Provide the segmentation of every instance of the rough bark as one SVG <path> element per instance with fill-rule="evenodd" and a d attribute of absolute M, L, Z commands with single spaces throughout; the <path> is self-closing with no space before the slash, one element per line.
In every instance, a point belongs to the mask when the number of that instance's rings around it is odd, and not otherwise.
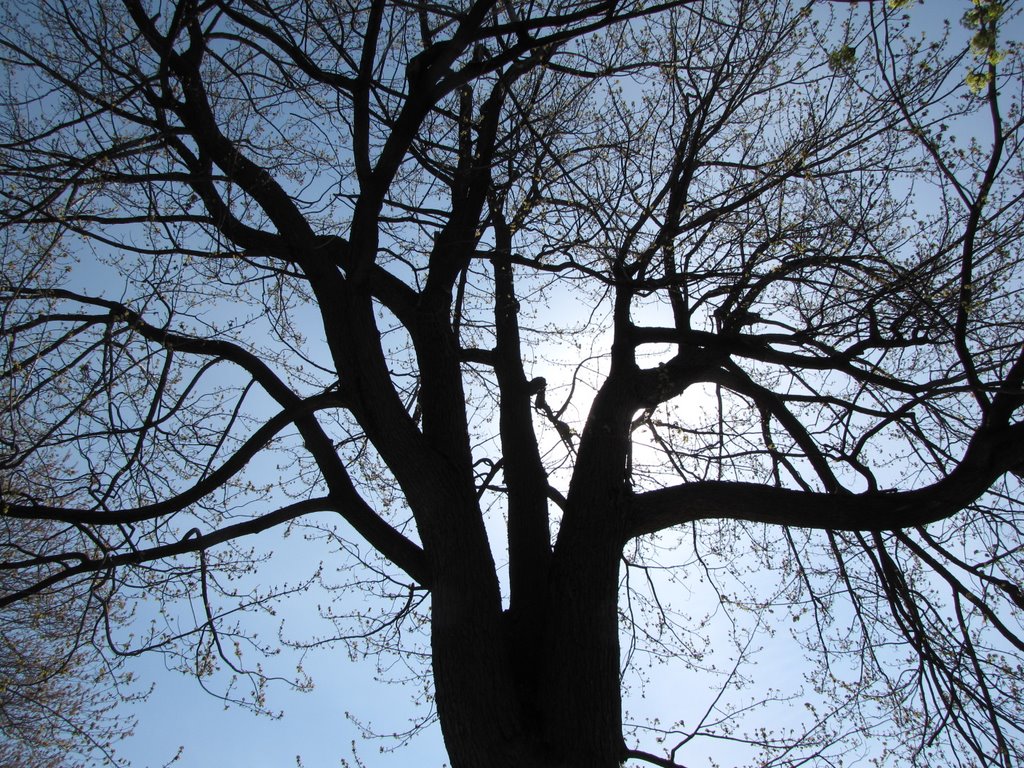
<path fill-rule="evenodd" d="M 433 597 L 432 651 L 438 711 L 446 746 L 453 768 L 504 766 L 537 766 L 541 768 L 613 768 L 623 760 L 617 608 L 618 556 L 606 547 L 578 549 L 562 559 L 556 558 L 548 588 L 548 603 L 543 628 L 532 628 L 531 635 L 542 637 L 541 646 L 526 655 L 513 645 L 525 635 L 507 616 L 503 624 L 490 605 L 483 606 L 479 587 L 468 585 L 464 571 L 438 575 Z"/>

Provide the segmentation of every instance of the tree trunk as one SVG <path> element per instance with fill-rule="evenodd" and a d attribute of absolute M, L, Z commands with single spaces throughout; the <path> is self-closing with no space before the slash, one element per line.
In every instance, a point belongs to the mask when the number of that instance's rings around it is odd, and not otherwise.
<path fill-rule="evenodd" d="M 487 622 L 464 621 L 454 625 L 437 626 L 438 613 L 435 608 L 432 644 L 436 704 L 446 747 L 453 768 L 520 768 L 527 766 L 548 767 L 540 754 L 532 733 L 525 722 L 501 636 L 493 633 Z"/>
<path fill-rule="evenodd" d="M 463 522 L 453 524 L 449 535 L 431 539 L 432 604 L 431 643 L 436 703 L 445 743 L 453 768 L 520 768 L 525 765 L 547 768 L 534 731 L 524 714 L 523 701 L 518 688 L 496 572 L 482 525 L 474 526 L 467 521 L 481 519 L 478 512 L 473 516 L 452 515 Z"/>
<path fill-rule="evenodd" d="M 548 621 L 543 658 L 532 670 L 533 684 L 511 673 L 517 671 L 503 638 L 496 640 L 486 622 L 460 622 L 458 626 L 438 625 L 436 610 L 432 646 L 438 712 L 452 768 L 618 768 L 622 758 L 619 664 L 614 599 L 597 600 L 575 591 L 577 598 L 562 602 L 565 610 Z M 531 691 L 535 701 L 523 701 L 526 691 Z M 573 594 L 567 583 L 563 596 Z M 585 581 L 581 578 L 572 581 L 576 587 Z"/>
<path fill-rule="evenodd" d="M 618 385 L 598 394 L 584 435 L 542 594 L 532 598 L 512 595 L 515 615 L 503 616 L 496 573 L 479 515 L 454 515 L 451 529 L 425 543 L 431 558 L 433 622 L 432 646 L 438 711 L 452 768 L 493 768 L 497 766 L 536 766 L 540 768 L 618 768 L 623 758 L 618 612 L 618 571 L 629 499 L 623 480 L 631 412 L 628 396 Z"/>
<path fill-rule="evenodd" d="M 576 547 L 557 559 L 550 575 L 547 608 L 530 614 L 543 625 L 534 628 L 488 609 L 480 611 L 479 586 L 453 572 L 454 582 L 434 584 L 432 649 L 438 712 L 452 768 L 489 768 L 509 766 L 547 768 L 618 768 L 623 758 L 617 605 L 619 549 L 605 535 L 603 546 Z M 516 647 L 517 643 L 531 643 L 531 648 Z"/>
<path fill-rule="evenodd" d="M 567 768 L 618 768 L 623 756 L 617 599 L 618 583 L 618 553 L 608 558 L 592 550 L 558 563 L 553 575 L 540 694 L 545 739 L 559 757 L 558 765 Z"/>

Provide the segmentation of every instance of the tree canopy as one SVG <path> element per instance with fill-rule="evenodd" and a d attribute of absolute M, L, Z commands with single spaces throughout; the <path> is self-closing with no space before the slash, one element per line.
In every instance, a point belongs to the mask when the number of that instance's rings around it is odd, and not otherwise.
<path fill-rule="evenodd" d="M 293 594 L 319 590 L 323 633 L 288 642 L 400 657 L 423 680 L 454 767 L 687 765 L 709 754 L 732 764 L 1019 765 L 1024 757 L 1023 512 L 1024 444 L 1024 186 L 1021 146 L 1022 59 L 1015 2 L 967 1 L 944 24 L 929 4 L 706 0 L 480 0 L 439 4 L 414 0 L 5 0 L 0 7 L 0 182 L 3 518 L 1 607 L 53 595 L 90 595 L 97 610 L 149 598 L 165 612 L 140 635 L 88 624 L 118 655 L 160 650 L 222 696 L 263 709 L 270 671 L 259 659 L 279 643 L 255 637 L 248 619 Z M 642 685 L 649 662 L 683 669 L 696 692 L 654 720 L 625 719 L 622 690 Z M 319 565 L 272 580 L 252 535 L 273 529 L 304 534 Z M 777 635 L 791 639 L 787 685 L 763 682 L 757 650 Z"/>

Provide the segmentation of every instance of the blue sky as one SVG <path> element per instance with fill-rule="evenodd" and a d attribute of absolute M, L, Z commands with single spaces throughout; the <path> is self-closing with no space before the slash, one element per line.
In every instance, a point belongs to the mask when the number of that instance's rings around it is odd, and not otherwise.
<path fill-rule="evenodd" d="M 297 765 L 295 756 L 300 756 L 306 768 L 337 767 L 343 757 L 353 763 L 351 742 L 356 741 L 359 757 L 371 768 L 397 768 L 446 765 L 446 758 L 438 727 L 430 728 L 402 750 L 380 753 L 379 748 L 391 746 L 389 741 L 365 741 L 357 727 L 344 716 L 347 710 L 358 714 L 381 729 L 405 727 L 411 708 L 406 688 L 378 683 L 373 678 L 373 664 L 350 660 L 343 651 L 319 654 L 308 664 L 317 684 L 313 691 L 304 694 L 280 686 L 271 691 L 270 703 L 286 712 L 280 720 L 259 717 L 237 707 L 226 707 L 218 700 L 202 691 L 196 680 L 180 674 L 165 672 L 160 657 L 148 656 L 138 666 L 141 676 L 159 681 L 149 701 L 135 708 L 139 723 L 134 734 L 118 751 L 131 761 L 133 768 L 159 768 L 183 746 L 179 768 L 205 768 L 209 766 L 247 766 L 251 768 L 275 768 Z"/>

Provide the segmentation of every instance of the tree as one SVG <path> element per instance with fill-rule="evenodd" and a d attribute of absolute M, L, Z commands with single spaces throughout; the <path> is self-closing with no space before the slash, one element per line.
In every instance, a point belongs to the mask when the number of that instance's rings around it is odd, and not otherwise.
<path fill-rule="evenodd" d="M 93 577 L 64 582 L 52 589 L 37 587 L 78 538 L 59 523 L 46 519 L 22 518 L 4 515 L 1 519 L 4 560 L 0 565 L 0 590 L 5 596 L 28 590 L 25 598 L 5 604 L 0 613 L 0 767 L 70 768 L 86 765 L 124 766 L 115 753 L 115 743 L 131 734 L 135 719 L 118 709 L 118 705 L 145 697 L 133 689 L 131 672 L 124 669 L 124 658 L 106 652 L 110 627 L 130 624 L 130 615 L 115 586 Z M 6 467 L 0 476 L 3 497 L 46 498 L 51 504 L 59 500 L 46 496 L 47 489 L 59 485 L 60 471 L 37 456 L 30 469 Z M 19 377 L 7 375 L 2 383 L 5 458 L 20 440 L 40 441 L 39 424 L 16 422 L 17 404 L 25 394 L 17 386 Z M 51 266 L 45 247 L 9 263 L 7 275 L 34 279 Z"/>
<path fill-rule="evenodd" d="M 5 472 L 60 465 L 48 484 L 4 492 L 4 518 L 57 526 L 59 552 L 9 534 L 4 559 L 35 574 L 2 603 L 99 580 L 130 601 L 138 592 L 196 602 L 198 621 L 135 641 L 174 653 L 209 685 L 222 667 L 254 687 L 222 692 L 262 707 L 265 672 L 242 657 L 250 636 L 238 609 L 270 609 L 281 594 L 319 585 L 378 596 L 369 612 L 342 597 L 323 611 L 338 639 L 377 653 L 404 653 L 414 628 L 429 623 L 430 692 L 453 766 L 613 766 L 630 759 L 671 767 L 708 740 L 745 747 L 741 759 L 759 765 L 831 764 L 866 756 L 898 764 L 1017 765 L 1022 760 L 1021 479 L 1024 469 L 1024 353 L 1020 49 L 1011 41 L 1015 4 L 976 0 L 945 28 L 911 3 L 665 2 L 338 2 L 334 0 L 92 0 L 87 4 L 4 3 L 3 48 L 4 374 L 19 392 L 6 416 Z M 642 658 L 671 660 L 718 686 L 703 715 L 675 725 L 623 724 L 622 686 Z M 333 552 L 320 570 L 278 591 L 262 582 L 247 536 L 273 528 L 303 530 Z M 755 646 L 778 627 L 793 626 L 809 667 L 789 691 L 740 691 L 757 674 Z M 808 705 L 798 728 L 773 731 L 768 713 L 782 702 Z"/>
<path fill-rule="evenodd" d="M 133 720 L 114 709 L 124 699 L 130 699 L 131 677 L 116 660 L 107 660 L 91 643 L 98 623 L 125 618 L 122 605 L 97 605 L 98 591 L 65 590 L 41 592 L 4 608 L 0 638 L 0 766 L 32 766 L 40 768 L 67 768 L 89 764 L 124 765 L 114 754 L 115 743 L 131 734 Z M 30 551 L 51 546 L 42 540 L 62 537 L 45 522 L 4 519 L 4 540 L 15 540 Z M 5 595 L 31 585 L 22 572 L 3 570 Z"/>

